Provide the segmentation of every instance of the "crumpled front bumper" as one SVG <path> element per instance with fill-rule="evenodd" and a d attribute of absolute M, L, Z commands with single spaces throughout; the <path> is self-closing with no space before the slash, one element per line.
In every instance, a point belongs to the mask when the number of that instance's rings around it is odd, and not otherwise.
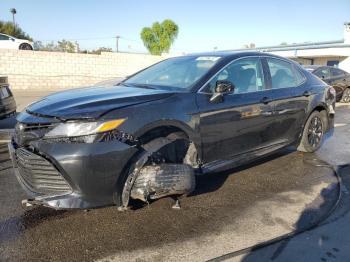
<path fill-rule="evenodd" d="M 45 178 L 42 174 L 34 179 L 40 185 L 35 187 L 30 185 L 21 172 L 21 167 L 23 173 L 23 166 L 19 161 L 16 151 L 19 150 L 14 142 L 9 142 L 9 150 L 11 158 L 13 162 L 15 174 L 19 182 L 31 198 L 24 201 L 24 205 L 42 205 L 57 209 L 81 208 L 82 209 L 113 205 L 117 182 L 120 175 L 131 157 L 137 152 L 137 148 L 118 141 L 114 141 L 93 143 L 51 143 L 39 140 L 30 143 L 31 153 L 47 159 L 69 185 L 70 189 L 64 192 L 57 193 L 43 190 L 46 186 L 40 187 L 41 178 Z"/>

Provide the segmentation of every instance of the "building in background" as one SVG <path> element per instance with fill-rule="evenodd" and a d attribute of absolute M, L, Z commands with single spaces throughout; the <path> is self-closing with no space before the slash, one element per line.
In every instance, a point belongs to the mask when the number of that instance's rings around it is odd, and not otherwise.
<path fill-rule="evenodd" d="M 335 41 L 317 42 L 305 43 L 301 44 L 283 45 L 276 46 L 258 47 L 250 50 L 272 53 L 278 55 L 292 59 L 303 65 L 325 65 L 338 67 L 350 73 L 350 22 L 344 24 L 344 39 Z"/>

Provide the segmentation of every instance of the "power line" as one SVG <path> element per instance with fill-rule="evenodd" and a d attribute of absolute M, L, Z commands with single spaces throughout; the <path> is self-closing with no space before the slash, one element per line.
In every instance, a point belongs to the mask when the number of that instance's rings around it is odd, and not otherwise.
<path fill-rule="evenodd" d="M 60 41 L 64 39 L 64 40 L 71 41 L 81 41 L 90 40 L 107 39 L 114 39 L 117 37 L 115 36 L 111 36 L 107 37 L 97 37 L 83 38 L 73 39 L 69 38 L 65 39 L 67 38 L 58 39 L 42 40 L 39 39 L 39 41 L 50 42 Z"/>

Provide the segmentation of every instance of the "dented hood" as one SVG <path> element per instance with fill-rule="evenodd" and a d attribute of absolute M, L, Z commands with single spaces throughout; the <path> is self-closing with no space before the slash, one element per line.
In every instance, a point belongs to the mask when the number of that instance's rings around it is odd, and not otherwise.
<path fill-rule="evenodd" d="M 102 87 L 93 87 L 74 89 L 55 93 L 44 98 L 28 106 L 26 110 L 29 113 L 49 117 L 55 117 L 64 120 L 86 118 L 97 118 L 109 111 L 120 108 L 134 105 L 157 100 L 170 96 L 173 93 L 165 90 L 128 87 L 120 85 L 122 86 Z"/>

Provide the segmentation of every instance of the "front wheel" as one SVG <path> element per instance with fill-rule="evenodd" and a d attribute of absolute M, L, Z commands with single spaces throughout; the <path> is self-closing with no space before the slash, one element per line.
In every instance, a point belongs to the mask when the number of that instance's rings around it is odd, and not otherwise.
<path fill-rule="evenodd" d="M 350 88 L 346 88 L 343 93 L 341 100 L 341 102 L 346 103 L 350 102 Z"/>
<path fill-rule="evenodd" d="M 20 50 L 33 50 L 32 46 L 28 44 L 24 43 L 26 44 L 21 44 L 19 47 Z"/>
<path fill-rule="evenodd" d="M 322 112 L 314 111 L 310 116 L 307 121 L 305 125 L 300 143 L 298 147 L 297 148 L 298 151 L 307 152 L 314 152 L 319 149 L 322 143 L 323 138 L 326 124 L 325 119 L 322 113 L 324 112 Z"/>

